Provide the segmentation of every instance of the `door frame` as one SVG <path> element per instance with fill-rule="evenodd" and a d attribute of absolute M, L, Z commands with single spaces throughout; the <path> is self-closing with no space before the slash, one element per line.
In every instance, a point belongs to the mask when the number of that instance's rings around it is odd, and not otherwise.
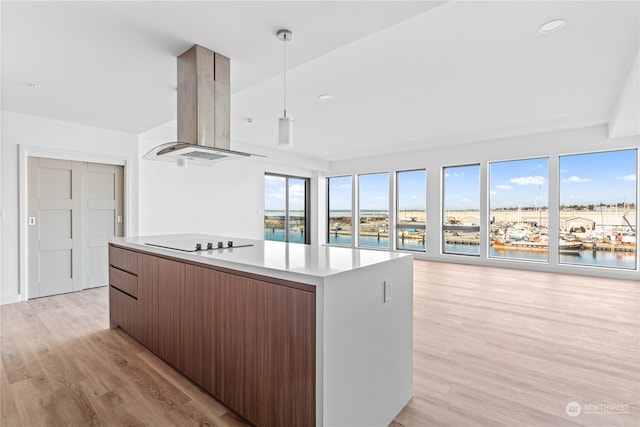
<path fill-rule="evenodd" d="M 25 301 L 29 299 L 28 290 L 28 245 L 27 236 L 28 230 L 27 211 L 27 157 L 42 157 L 63 160 L 97 163 L 116 165 L 124 167 L 123 198 L 123 208 L 125 219 L 124 236 L 129 236 L 137 230 L 137 221 L 135 228 L 132 219 L 133 204 L 131 199 L 132 193 L 132 184 L 131 167 L 133 163 L 131 157 L 101 153 L 86 152 L 75 150 L 67 150 L 47 147 L 19 144 L 19 162 L 18 166 L 19 180 L 19 295 L 19 301 Z"/>

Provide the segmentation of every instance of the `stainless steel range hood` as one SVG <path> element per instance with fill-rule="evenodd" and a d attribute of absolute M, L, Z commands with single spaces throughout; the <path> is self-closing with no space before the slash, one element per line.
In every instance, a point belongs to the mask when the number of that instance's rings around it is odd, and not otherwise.
<path fill-rule="evenodd" d="M 178 77 L 177 96 L 177 133 L 178 141 L 166 143 L 154 148 L 144 155 L 145 159 L 176 162 L 180 165 L 191 164 L 210 166 L 218 161 L 249 157 L 251 154 L 230 150 L 230 59 L 198 45 L 195 45 L 177 57 L 177 73 Z"/>

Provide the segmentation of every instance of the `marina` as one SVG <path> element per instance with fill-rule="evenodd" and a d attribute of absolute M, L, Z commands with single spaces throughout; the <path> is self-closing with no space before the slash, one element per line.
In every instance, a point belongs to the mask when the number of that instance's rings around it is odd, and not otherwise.
<path fill-rule="evenodd" d="M 558 251 L 560 263 L 635 269 L 637 249 L 635 223 L 636 214 L 635 209 L 619 209 L 614 207 L 597 211 L 587 211 L 578 209 L 561 211 L 558 243 L 552 243 L 551 250 Z M 546 209 L 529 210 L 521 209 L 491 210 L 489 257 L 496 258 L 535 261 L 548 261 L 549 244 Z M 358 232 L 358 240 L 354 246 L 426 252 L 427 248 L 425 228 L 426 219 L 423 211 L 402 211 L 398 213 L 397 243 L 390 245 L 388 212 L 384 211 L 368 211 L 361 214 Z M 447 224 L 456 229 L 443 231 L 443 253 L 479 255 L 480 251 L 479 211 L 447 211 L 446 217 Z M 329 217 L 328 244 L 352 246 L 353 242 L 352 211 L 331 211 Z M 284 218 L 280 212 L 268 213 L 269 228 L 265 227 L 265 239 L 285 241 Z M 289 242 L 304 243 L 303 220 L 296 218 L 289 232 Z"/>

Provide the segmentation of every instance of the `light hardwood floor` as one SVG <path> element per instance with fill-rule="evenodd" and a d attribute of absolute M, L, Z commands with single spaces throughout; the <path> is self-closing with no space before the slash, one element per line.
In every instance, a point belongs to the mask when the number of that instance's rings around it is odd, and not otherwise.
<path fill-rule="evenodd" d="M 391 425 L 399 426 L 584 426 L 603 427 L 640 425 L 640 286 L 638 282 L 421 261 L 414 262 L 414 397 Z M 242 422 L 215 400 L 144 349 L 120 329 L 109 330 L 107 287 L 35 300 L 0 307 L 1 365 L 1 426 L 180 425 L 244 426 Z M 569 402 L 580 403 L 581 413 L 572 418 L 565 411 Z"/>

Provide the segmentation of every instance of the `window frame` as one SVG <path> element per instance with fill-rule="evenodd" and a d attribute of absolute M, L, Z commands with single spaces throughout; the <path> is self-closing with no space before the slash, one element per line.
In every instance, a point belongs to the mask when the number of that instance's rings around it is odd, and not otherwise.
<path fill-rule="evenodd" d="M 446 193 L 446 188 L 445 171 L 449 168 L 459 168 L 477 166 L 479 175 L 483 171 L 480 163 L 469 163 L 460 165 L 444 166 L 441 167 L 440 181 L 441 187 L 441 204 L 440 208 L 441 216 L 440 227 L 441 233 L 440 246 L 442 255 L 466 256 L 479 258 L 481 253 L 481 241 L 478 245 L 478 253 L 448 252 L 445 250 L 446 246 L 445 231 L 461 231 L 478 232 L 479 236 L 481 231 L 481 223 L 476 226 L 452 225 L 445 225 L 446 211 L 445 207 Z M 479 214 L 481 217 L 482 203 L 482 194 L 481 196 L 482 180 L 480 176 L 478 177 L 478 208 Z"/>
<path fill-rule="evenodd" d="M 298 243 L 300 244 L 310 244 L 311 229 L 310 218 L 311 214 L 310 209 L 311 205 L 310 188 L 310 178 L 308 177 L 295 176 L 275 173 L 265 172 L 263 177 L 271 176 L 285 178 L 285 210 L 284 214 L 285 220 L 284 231 L 285 243 L 297 243 L 297 242 L 289 242 L 289 219 L 290 215 L 289 202 L 289 181 L 292 179 L 304 181 L 305 192 L 304 213 L 305 230 L 304 237 L 304 243 Z M 265 213 L 264 217 L 266 217 L 266 196 L 265 199 Z M 263 236 L 264 234 L 264 218 L 263 220 Z"/>
<path fill-rule="evenodd" d="M 327 212 L 326 221 L 326 234 L 325 238 L 326 244 L 344 247 L 354 247 L 355 235 L 354 222 L 355 218 L 354 211 L 354 175 L 339 175 L 328 177 L 326 179 L 326 207 L 327 205 L 326 214 Z M 350 189 L 350 197 L 351 229 L 350 243 L 347 244 L 335 243 L 330 242 L 330 236 L 331 232 L 330 225 L 331 221 L 330 188 L 330 179 L 344 178 L 348 177 L 351 188 Z"/>
<path fill-rule="evenodd" d="M 395 170 L 395 231 L 394 246 L 397 251 L 407 251 L 419 253 L 426 253 L 427 245 L 426 233 L 427 213 L 427 172 L 426 168 L 415 168 L 417 169 Z M 399 187 L 400 183 L 399 175 L 402 173 L 413 172 L 418 172 L 423 170 L 424 174 L 425 206 L 424 205 L 425 223 L 423 224 L 400 224 L 399 217 L 400 219 L 400 205 L 399 201 L 400 191 Z M 399 230 L 410 229 L 408 228 L 415 229 L 425 230 L 424 243 L 424 249 L 414 249 L 398 248 L 398 240 Z"/>
<path fill-rule="evenodd" d="M 557 182 L 557 208 L 555 214 L 557 218 L 558 228 L 558 236 L 561 222 L 562 196 L 562 177 L 560 176 L 562 172 L 562 158 L 567 157 L 588 155 L 592 155 L 628 151 L 635 151 L 635 209 L 636 215 L 634 227 L 636 227 L 635 236 L 636 234 L 634 268 L 628 268 L 608 265 L 586 264 L 564 262 L 560 260 L 560 252 L 559 237 L 556 243 L 555 251 L 556 253 L 557 265 L 562 268 L 568 268 L 604 270 L 609 269 L 615 271 L 627 271 L 636 272 L 640 270 L 640 257 L 638 254 L 638 242 L 637 238 L 640 221 L 638 221 L 638 204 L 640 200 L 638 198 L 640 187 L 640 179 L 637 178 L 640 171 L 640 148 L 636 147 L 620 147 L 607 149 L 582 151 L 576 151 L 561 153 L 556 155 L 559 170 Z"/>
<path fill-rule="evenodd" d="M 394 176 L 393 171 L 389 170 L 390 171 L 374 172 L 366 172 L 355 174 L 357 187 L 353 192 L 355 200 L 355 209 L 357 213 L 357 220 L 355 221 L 357 232 L 353 241 L 353 247 L 364 249 L 381 250 L 395 250 L 395 243 L 392 247 L 392 241 L 395 237 L 391 227 L 391 221 L 396 221 L 392 217 L 393 209 L 391 205 L 392 199 L 391 194 L 393 187 L 390 181 Z M 387 204 L 388 238 L 387 236 L 388 244 L 386 247 L 378 246 L 364 246 L 360 244 L 361 235 L 360 231 L 361 197 L 361 190 L 360 185 L 362 176 L 375 175 L 381 175 L 386 173 L 387 177 L 387 190 L 386 194 L 387 198 Z"/>
<path fill-rule="evenodd" d="M 547 155 L 524 157 L 500 160 L 491 160 L 487 161 L 487 174 L 486 178 L 487 192 L 487 207 L 486 236 L 487 241 L 486 250 L 486 256 L 488 260 L 512 261 L 525 262 L 530 262 L 546 264 L 550 264 L 550 257 L 552 248 L 549 239 L 547 242 L 547 255 L 546 259 L 537 259 L 533 258 L 500 256 L 491 255 L 492 244 L 491 241 L 491 229 L 492 207 L 491 202 L 492 180 L 491 168 L 492 164 L 501 163 L 540 160 L 546 160 L 547 164 L 546 176 L 547 186 L 546 215 L 547 231 L 549 232 L 550 206 L 550 170 L 551 156 Z"/>

